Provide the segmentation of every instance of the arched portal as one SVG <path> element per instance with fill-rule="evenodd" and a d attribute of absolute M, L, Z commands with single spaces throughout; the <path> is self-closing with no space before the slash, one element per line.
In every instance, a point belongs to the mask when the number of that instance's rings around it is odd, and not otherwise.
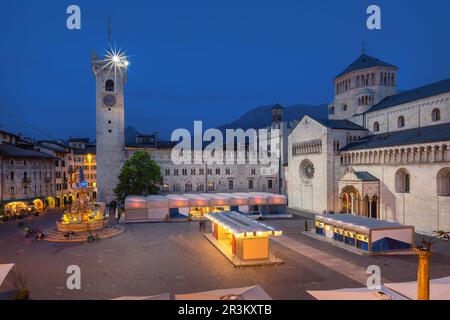
<path fill-rule="evenodd" d="M 55 203 L 56 205 L 55 199 L 52 197 L 48 197 L 46 198 L 47 206 L 47 207 L 53 209 L 55 208 Z"/>
<path fill-rule="evenodd" d="M 43 203 L 42 199 L 35 199 L 33 202 L 33 204 L 36 210 L 39 211 L 43 211 L 44 209 L 44 201 Z"/>
<path fill-rule="evenodd" d="M 357 189 L 353 186 L 347 186 L 342 190 L 341 197 L 341 202 L 342 212 L 344 213 L 360 215 L 360 206 L 361 198 L 359 193 Z"/>

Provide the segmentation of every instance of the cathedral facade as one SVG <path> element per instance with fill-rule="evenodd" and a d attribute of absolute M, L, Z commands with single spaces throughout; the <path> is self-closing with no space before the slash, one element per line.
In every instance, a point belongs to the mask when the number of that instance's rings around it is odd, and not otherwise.
<path fill-rule="evenodd" d="M 285 174 L 290 207 L 316 213 L 347 213 L 402 223 L 415 226 L 418 232 L 429 234 L 436 230 L 450 230 L 450 79 L 428 85 L 401 93 L 397 93 L 397 67 L 367 55 L 363 54 L 334 79 L 334 100 L 328 107 L 329 119 L 317 119 L 307 116 L 301 119 L 288 137 L 288 164 Z"/>

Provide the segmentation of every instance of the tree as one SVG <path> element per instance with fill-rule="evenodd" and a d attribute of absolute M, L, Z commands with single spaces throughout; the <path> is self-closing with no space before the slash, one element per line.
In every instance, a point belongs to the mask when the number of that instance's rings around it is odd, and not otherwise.
<path fill-rule="evenodd" d="M 118 202 L 123 202 L 128 195 L 152 195 L 157 194 L 162 183 L 163 179 L 160 172 L 160 168 L 155 161 L 151 159 L 148 153 L 141 151 L 134 154 L 130 159 L 125 162 L 123 167 L 119 176 L 119 182 L 114 191 Z"/>

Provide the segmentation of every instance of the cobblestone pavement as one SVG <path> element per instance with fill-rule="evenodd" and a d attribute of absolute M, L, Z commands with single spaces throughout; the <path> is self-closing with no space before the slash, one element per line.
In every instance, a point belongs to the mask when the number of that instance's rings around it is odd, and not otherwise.
<path fill-rule="evenodd" d="M 55 244 L 27 239 L 23 236 L 23 231 L 16 222 L 0 223 L 0 263 L 16 263 L 19 270 L 24 276 L 33 299 L 108 299 L 121 296 L 141 296 L 168 292 L 172 294 L 248 286 L 259 284 L 275 299 L 311 299 L 306 290 L 323 290 L 363 286 L 366 267 L 370 265 L 380 265 L 383 279 L 390 282 L 416 280 L 417 258 L 411 255 L 391 256 L 361 256 L 305 236 L 301 233 L 304 228 L 304 220 L 297 217 L 292 220 L 266 221 L 283 230 L 285 235 L 275 241 L 271 241 L 271 252 L 285 261 L 284 265 L 236 269 L 203 236 L 197 223 L 187 223 L 183 222 L 127 225 L 125 233 L 117 237 L 92 244 Z M 450 249 L 450 244 L 438 243 L 438 252 L 431 257 L 431 277 L 450 276 L 450 257 L 446 254 Z M 79 265 L 82 273 L 82 289 L 71 291 L 66 288 L 66 270 L 69 265 Z M 33 227 L 37 225 L 42 229 L 52 228 L 59 213 L 48 212 L 39 217 L 25 218 L 24 224 Z"/>

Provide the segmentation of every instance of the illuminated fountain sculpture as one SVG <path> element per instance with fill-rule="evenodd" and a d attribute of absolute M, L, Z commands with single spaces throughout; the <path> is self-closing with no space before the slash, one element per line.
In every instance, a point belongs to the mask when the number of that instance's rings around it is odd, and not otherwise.
<path fill-rule="evenodd" d="M 57 222 L 57 230 L 63 232 L 69 232 L 71 231 L 76 232 L 93 231 L 103 229 L 107 223 L 104 214 L 105 210 L 104 206 L 98 204 L 91 200 L 88 193 L 89 189 L 85 180 L 82 167 L 79 172 L 79 182 L 76 187 L 77 196 L 73 203 L 68 210 L 66 210 L 61 220 Z"/>

